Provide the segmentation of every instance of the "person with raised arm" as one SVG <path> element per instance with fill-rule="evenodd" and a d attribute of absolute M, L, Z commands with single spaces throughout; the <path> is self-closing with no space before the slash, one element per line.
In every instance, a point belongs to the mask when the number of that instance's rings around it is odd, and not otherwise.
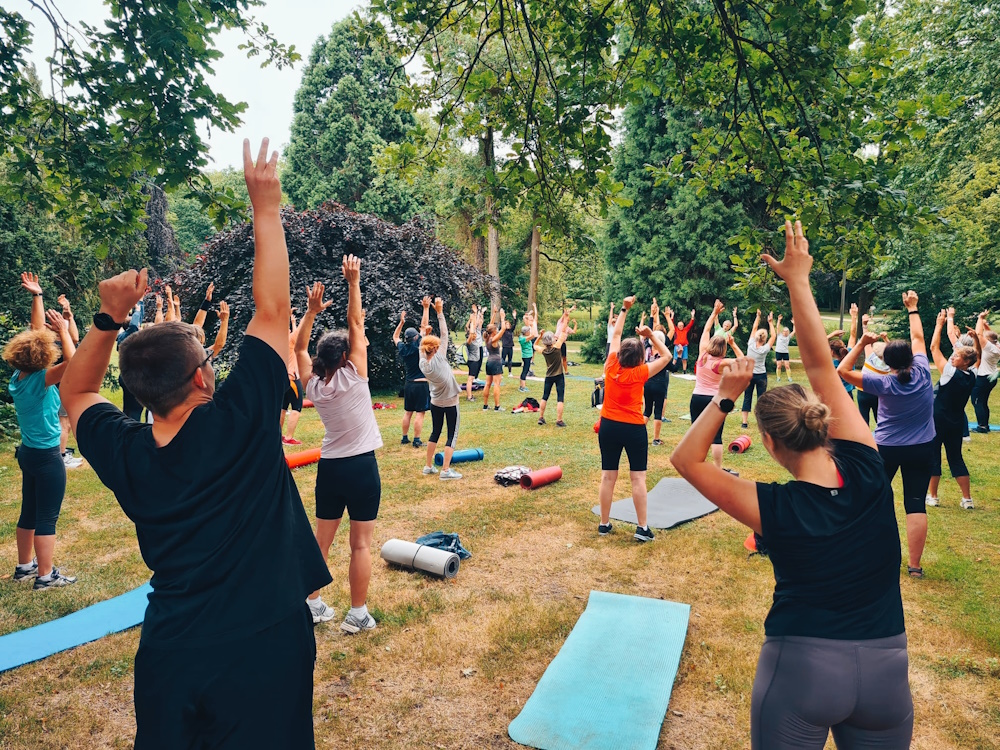
<path fill-rule="evenodd" d="M 15 582 L 34 582 L 33 590 L 45 590 L 67 586 L 76 582 L 76 577 L 66 575 L 53 565 L 57 523 L 65 493 L 67 465 L 60 450 L 61 434 L 59 415 L 61 404 L 59 384 L 75 352 L 67 321 L 57 312 L 50 310 L 44 314 L 44 329 L 24 331 L 12 337 L 3 350 L 3 359 L 14 369 L 7 387 L 13 401 L 22 441 L 14 451 L 22 476 L 22 503 L 15 534 L 18 560 L 13 576 Z M 56 365 L 61 352 L 62 362 Z M 57 338 L 62 351 L 55 345 Z"/>
<path fill-rule="evenodd" d="M 779 315 L 777 319 L 777 327 L 779 331 L 775 340 L 776 374 L 776 381 L 780 383 L 782 367 L 784 366 L 788 382 L 792 383 L 790 359 L 790 345 L 791 341 L 796 335 L 793 319 L 791 330 L 786 326 L 782 326 L 783 315 Z"/>
<path fill-rule="evenodd" d="M 537 314 L 526 313 L 523 319 L 524 324 L 521 329 L 521 333 L 518 339 L 522 362 L 519 388 L 519 392 L 527 392 L 527 378 L 530 372 L 534 353 L 534 344 L 540 335 L 537 326 Z"/>
<path fill-rule="evenodd" d="M 664 405 L 668 394 L 670 364 L 650 375 L 643 388 L 643 398 L 644 402 L 643 415 L 647 423 L 652 416 L 654 423 L 652 446 L 662 446 L 661 434 L 662 426 L 664 421 L 663 414 Z M 667 330 L 659 322 L 660 309 L 654 297 L 650 307 L 650 319 L 653 336 L 646 341 L 649 345 L 645 347 L 645 359 L 648 365 L 660 358 L 657 348 L 653 346 L 652 340 L 655 339 L 664 345 L 669 353 L 672 347 L 668 342 Z M 668 316 L 667 320 L 673 332 L 673 320 Z"/>
<path fill-rule="evenodd" d="M 401 311 L 399 322 L 393 334 L 392 339 L 397 349 L 397 355 L 404 365 L 405 374 L 404 389 L 404 413 L 402 419 L 402 435 L 401 444 L 405 445 L 410 442 L 408 436 L 411 419 L 414 427 L 414 438 L 412 444 L 415 449 L 421 447 L 423 443 L 420 437 L 425 414 L 429 407 L 429 387 L 426 379 L 419 369 L 420 351 L 420 332 L 410 326 L 403 331 L 405 320 L 405 311 Z M 430 296 L 424 296 L 422 300 L 423 311 L 420 326 L 420 331 L 427 329 L 429 318 Z M 400 340 L 401 332 L 405 340 Z"/>
<path fill-rule="evenodd" d="M 495 412 L 500 412 L 500 393 L 503 371 L 501 356 L 501 343 L 503 335 L 509 325 L 504 310 L 494 308 L 490 323 L 487 327 L 485 339 L 486 373 L 486 383 L 484 389 L 484 397 L 483 410 L 488 411 L 490 394 L 492 389 Z"/>
<path fill-rule="evenodd" d="M 517 322 L 517 314 L 516 310 L 512 310 L 512 314 L 507 326 L 503 333 L 501 344 L 502 342 L 501 363 L 502 367 L 506 367 L 508 376 L 512 375 L 514 340 L 514 328 Z"/>
<path fill-rule="evenodd" d="M 68 447 L 68 439 L 71 432 L 69 419 L 64 407 L 60 402 L 59 415 L 61 433 L 60 448 L 61 454 L 67 469 L 79 468 L 83 463 L 82 459 L 76 458 L 73 449 Z M 65 294 L 61 294 L 56 298 L 62 309 L 62 316 L 67 324 L 70 337 L 75 347 L 79 345 L 79 330 L 72 311 L 70 302 Z"/>
<path fill-rule="evenodd" d="M 348 285 L 347 331 L 337 330 L 324 332 L 317 341 L 315 355 L 310 359 L 308 348 L 316 316 L 333 303 L 323 301 L 324 285 L 317 282 L 307 291 L 308 307 L 298 329 L 295 350 L 299 372 L 305 383 L 305 394 L 312 401 L 325 429 L 315 484 L 316 506 L 316 540 L 326 560 L 346 509 L 350 518 L 350 554 L 349 576 L 351 607 L 339 628 L 347 634 L 375 629 L 377 622 L 367 609 L 367 594 L 371 576 L 371 545 L 381 497 L 381 482 L 375 451 L 383 445 L 372 407 L 368 376 L 367 347 L 362 310 L 360 282 L 361 260 L 350 254 L 343 258 L 342 273 Z M 308 599 L 314 622 L 326 622 L 335 616 L 334 610 L 323 602 L 317 590 Z"/>
<path fill-rule="evenodd" d="M 689 407 L 692 424 L 697 421 L 700 416 L 710 405 L 717 395 L 723 367 L 731 360 L 726 359 L 727 348 L 732 347 L 738 358 L 743 356 L 732 335 L 711 337 L 710 333 L 719 313 L 725 308 L 721 300 L 716 300 L 711 315 L 705 324 L 699 344 L 699 356 L 696 367 L 695 384 L 690 401 Z M 723 423 L 719 427 L 711 445 L 711 451 L 716 468 L 722 469 L 723 457 Z"/>
<path fill-rule="evenodd" d="M 546 374 L 543 387 L 543 396 L 539 403 L 539 415 L 537 425 L 545 425 L 546 421 L 544 417 L 547 403 L 554 386 L 557 395 L 556 420 L 556 427 L 567 427 L 563 420 L 565 391 L 565 377 L 561 349 L 570 333 L 568 327 L 563 327 L 562 332 L 557 336 L 551 332 L 542 331 L 533 348 L 541 353 L 546 366 Z"/>
<path fill-rule="evenodd" d="M 717 320 L 713 335 L 723 335 L 730 334 L 734 336 L 739 327 L 738 314 L 738 308 L 734 306 L 732 310 L 732 320 L 727 320 L 721 323 Z"/>
<path fill-rule="evenodd" d="M 304 405 L 305 395 L 295 352 L 295 344 L 301 321 L 296 321 L 295 315 L 296 309 L 290 308 L 289 321 L 287 371 L 289 385 L 283 397 L 279 417 L 279 425 L 282 431 L 282 444 L 296 446 L 302 443 L 294 436 Z"/>
<path fill-rule="evenodd" d="M 472 402 L 476 399 L 472 395 L 475 381 L 478 377 L 482 366 L 484 351 L 482 330 L 484 309 L 473 305 L 471 314 L 466 327 L 466 341 L 468 376 L 466 386 L 467 401 Z"/>
<path fill-rule="evenodd" d="M 690 310 L 690 320 L 685 324 L 675 323 L 674 348 L 673 359 L 681 361 L 684 375 L 687 375 L 688 353 L 688 346 L 690 331 L 694 324 L 695 320 L 695 309 Z M 717 313 L 716 313 L 713 320 L 717 320 Z"/>
<path fill-rule="evenodd" d="M 136 748 L 221 747 L 314 748 L 312 692 L 316 645 L 306 596 L 332 582 L 283 454 L 280 430 L 274 416 L 287 386 L 289 262 L 280 215 L 281 190 L 276 171 L 277 151 L 268 159 L 266 138 L 254 164 L 248 141 L 244 141 L 244 172 L 253 214 L 254 245 L 253 290 L 255 312 L 245 332 L 238 360 L 223 385 L 216 391 L 212 355 L 199 343 L 194 326 L 178 321 L 147 327 L 131 336 L 120 349 L 120 369 L 125 383 L 156 418 L 151 426 L 132 421 L 99 394 L 119 327 L 146 290 L 147 270 L 125 272 L 100 283 L 100 311 L 63 377 L 62 392 L 81 451 L 136 527 L 140 551 L 153 576 L 134 669 Z"/>
<path fill-rule="evenodd" d="M 766 366 L 767 356 L 774 346 L 777 337 L 773 311 L 767 315 L 768 330 L 760 329 L 761 310 L 758 308 L 748 343 L 747 355 L 754 359 L 754 369 L 752 381 L 744 394 L 742 408 L 742 429 L 748 429 L 748 420 L 755 390 L 758 398 L 768 389 L 768 379 Z"/>
<path fill-rule="evenodd" d="M 762 537 L 774 569 L 775 587 L 751 698 L 751 749 L 756 750 L 822 750 L 831 731 L 838 748 L 873 747 L 901 750 L 910 746 L 913 723 L 905 629 L 899 582 L 900 548 L 891 486 L 872 436 L 833 368 L 822 321 L 808 282 L 812 261 L 800 222 L 785 224 L 786 252 L 782 261 L 765 254 L 764 261 L 786 282 L 797 326 L 800 353 L 813 393 L 796 384 L 773 388 L 758 398 L 755 412 L 764 448 L 795 480 L 787 483 L 758 483 L 729 475 L 705 461 L 706 450 L 754 374 L 750 357 L 725 365 L 717 396 L 683 438 L 670 459 L 677 471 L 720 509 Z"/>
<path fill-rule="evenodd" d="M 922 579 L 921 557 L 926 543 L 927 529 L 926 498 L 933 466 L 935 438 L 933 385 L 922 325 L 917 308 L 918 296 L 912 289 L 902 295 L 910 326 L 910 340 L 891 340 L 885 347 L 883 358 L 889 369 L 888 374 L 881 375 L 867 369 L 860 371 L 854 369 L 855 363 L 866 346 L 854 347 L 839 364 L 837 370 L 844 382 L 879 397 L 877 424 L 874 435 L 887 477 L 891 483 L 898 471 L 902 474 L 908 550 L 908 575 Z M 869 334 L 863 341 L 865 346 L 875 341 Z"/>
<path fill-rule="evenodd" d="M 447 358 L 449 335 L 443 309 L 443 302 L 439 296 L 433 301 L 441 336 L 426 335 L 421 342 L 422 357 L 419 364 L 421 372 L 426 376 L 430 389 L 430 402 L 432 422 L 432 433 L 427 444 L 426 461 L 422 474 L 431 475 L 440 473 L 434 464 L 434 456 L 443 428 L 447 424 L 447 439 L 443 452 L 443 462 L 439 479 L 444 480 L 459 480 L 463 476 L 449 466 L 457 441 L 459 425 L 459 400 L 461 391 Z"/>
<path fill-rule="evenodd" d="M 207 288 L 205 296 L 192 322 L 195 326 L 204 328 L 205 323 L 207 319 L 207 314 L 212 308 L 212 298 L 214 290 L 214 282 L 210 282 Z"/>
<path fill-rule="evenodd" d="M 1000 370 L 1000 347 L 996 333 L 990 329 L 987 321 L 989 310 L 980 313 L 973 333 L 978 338 L 981 351 L 980 363 L 977 369 L 977 377 L 976 386 L 972 399 L 977 421 L 976 432 L 986 434 L 990 432 L 990 416 L 989 397 L 996 384 Z"/>
<path fill-rule="evenodd" d="M 888 338 L 885 334 L 875 337 L 869 337 L 866 341 L 876 338 L 872 343 L 868 343 L 863 347 L 865 359 L 862 369 L 871 371 L 875 373 L 884 375 L 889 373 L 889 369 L 881 358 L 883 354 Z M 878 396 L 865 392 L 863 387 L 857 390 L 857 402 L 859 410 L 865 422 L 869 424 L 873 415 L 877 425 Z M 866 314 L 861 317 L 861 327 L 862 338 L 866 332 L 870 331 L 871 316 Z"/>
<path fill-rule="evenodd" d="M 598 535 L 604 536 L 612 532 L 613 528 L 610 518 L 614 489 L 618 476 L 621 456 L 623 449 L 627 457 L 637 524 L 633 537 L 638 542 L 654 541 L 655 536 L 647 522 L 647 498 L 646 477 L 648 457 L 648 437 L 643 412 L 643 387 L 650 377 L 654 376 L 671 362 L 671 356 L 664 343 L 653 335 L 653 330 L 643 324 L 635 328 L 637 336 L 622 340 L 627 313 L 635 301 L 634 295 L 625 298 L 617 318 L 609 355 L 604 367 L 605 393 L 598 430 L 602 472 L 599 493 L 600 513 Z M 659 358 L 647 364 L 644 360 L 644 346 L 642 339 L 651 340 Z"/>

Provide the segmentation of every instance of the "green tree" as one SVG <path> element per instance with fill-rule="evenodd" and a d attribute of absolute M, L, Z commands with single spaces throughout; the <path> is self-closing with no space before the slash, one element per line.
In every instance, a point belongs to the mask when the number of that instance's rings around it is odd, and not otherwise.
<path fill-rule="evenodd" d="M 334 25 L 328 37 L 321 37 L 314 46 L 295 97 L 294 118 L 283 178 L 285 190 L 294 205 L 301 210 L 315 207 L 331 199 L 354 210 L 371 213 L 396 223 L 407 221 L 419 207 L 406 184 L 388 170 L 380 169 L 379 158 L 387 145 L 404 142 L 415 121 L 411 114 L 398 106 L 398 84 L 391 79 L 399 63 L 380 42 L 381 34 L 373 33 L 370 21 L 363 27 L 357 20 L 349 19 Z"/>

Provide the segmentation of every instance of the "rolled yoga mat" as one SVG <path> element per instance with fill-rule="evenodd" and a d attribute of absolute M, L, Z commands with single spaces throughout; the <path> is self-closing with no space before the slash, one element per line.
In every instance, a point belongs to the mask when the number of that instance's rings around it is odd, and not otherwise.
<path fill-rule="evenodd" d="M 586 608 L 518 716 L 509 726 L 509 735 L 515 742 L 544 750 L 655 750 L 679 665 L 690 616 L 690 605 L 641 597 L 592 591 Z M 635 667 L 637 653 L 641 655 L 641 670 Z"/>
<path fill-rule="evenodd" d="M 453 578 L 457 575 L 460 565 L 460 557 L 455 553 L 398 539 L 389 539 L 381 547 L 381 557 L 388 562 L 413 570 L 418 570 L 446 578 Z"/>
<path fill-rule="evenodd" d="M 454 451 L 452 456 L 451 463 L 460 463 L 483 460 L 485 452 L 481 449 L 466 449 Z M 437 452 L 434 457 L 435 464 L 438 466 L 443 466 L 444 456 L 443 452 Z"/>
<path fill-rule="evenodd" d="M 287 454 L 285 457 L 289 468 L 292 469 L 307 465 L 319 461 L 321 457 L 321 448 L 316 448 L 292 454 Z"/>
<path fill-rule="evenodd" d="M 663 478 L 648 492 L 647 513 L 647 523 L 651 528 L 666 529 L 717 511 L 718 507 L 703 496 L 686 480 L 678 478 Z M 629 497 L 612 503 L 610 518 L 633 524 L 637 523 L 633 500 Z M 592 507 L 592 513 L 600 516 L 600 505 Z"/>
<path fill-rule="evenodd" d="M 303 399 L 303 409 L 308 408 L 314 408 L 314 404 L 311 400 L 307 399 Z"/>
<path fill-rule="evenodd" d="M 729 453 L 741 454 L 745 452 L 752 444 L 751 438 L 747 435 L 741 435 L 729 443 Z"/>
<path fill-rule="evenodd" d="M 978 424 L 975 422 L 970 422 L 969 427 L 970 431 L 974 431 L 978 428 Z M 1000 425 L 990 424 L 990 431 L 1000 431 Z"/>
<path fill-rule="evenodd" d="M 54 620 L 0 637 L 0 672 L 8 670 L 102 638 L 107 635 L 125 630 L 143 622 L 151 586 L 147 584 L 121 595 L 89 606 Z"/>
<path fill-rule="evenodd" d="M 521 487 L 525 489 L 535 489 L 557 481 L 562 478 L 562 471 L 560 466 L 552 466 L 530 472 L 522 476 L 520 480 Z"/>

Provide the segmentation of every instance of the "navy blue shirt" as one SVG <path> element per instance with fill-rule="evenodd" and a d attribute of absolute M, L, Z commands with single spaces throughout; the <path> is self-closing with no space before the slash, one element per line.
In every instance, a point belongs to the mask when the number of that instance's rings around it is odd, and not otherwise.
<path fill-rule="evenodd" d="M 413 341 L 408 343 L 404 341 L 399 342 L 397 346 L 397 353 L 405 368 L 405 378 L 406 382 L 424 379 L 424 374 L 419 370 L 420 352 L 420 338 L 417 338 Z"/>

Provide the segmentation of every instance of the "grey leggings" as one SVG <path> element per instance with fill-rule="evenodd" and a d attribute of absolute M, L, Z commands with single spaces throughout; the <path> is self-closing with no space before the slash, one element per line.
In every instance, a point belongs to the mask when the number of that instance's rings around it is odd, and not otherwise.
<path fill-rule="evenodd" d="M 762 648 L 752 694 L 751 725 L 751 745 L 753 750 L 822 750 L 831 730 L 838 750 L 877 748 L 885 750 L 904 750 L 910 747 L 914 714 L 908 679 L 908 662 L 905 633 L 888 638 L 854 641 L 788 636 L 767 638 Z"/>

